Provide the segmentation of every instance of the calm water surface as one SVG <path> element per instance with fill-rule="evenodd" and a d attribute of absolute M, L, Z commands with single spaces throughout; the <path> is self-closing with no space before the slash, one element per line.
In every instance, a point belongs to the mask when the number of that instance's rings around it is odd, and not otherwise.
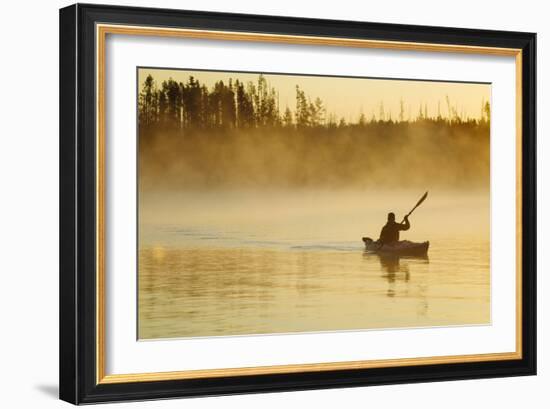
<path fill-rule="evenodd" d="M 432 213 L 411 217 L 412 230 L 401 234 L 403 239 L 421 239 L 413 233 L 416 224 L 424 240 L 429 239 L 431 243 L 428 258 L 389 258 L 365 253 L 360 239 L 366 229 L 357 222 L 364 221 L 365 213 L 363 208 L 352 209 L 339 218 L 332 214 L 337 207 L 331 206 L 320 222 L 307 221 L 287 210 L 280 218 L 271 211 L 267 221 L 252 212 L 245 217 L 251 223 L 245 223 L 237 217 L 219 219 L 219 208 L 206 218 L 195 214 L 194 219 L 183 215 L 177 223 L 155 222 L 144 219 L 140 226 L 138 331 L 140 339 L 368 329 L 386 328 L 483 324 L 490 324 L 490 275 L 488 234 L 480 234 L 477 226 L 459 229 L 461 217 L 457 212 L 449 223 L 452 228 L 441 230 L 426 227 L 446 205 L 435 201 Z M 476 202 L 466 211 L 464 222 L 471 221 Z M 229 201 L 226 215 L 236 214 Z M 380 228 L 384 219 L 367 223 Z M 370 235 L 376 237 L 374 226 Z M 179 219 L 170 215 L 169 220 Z"/>

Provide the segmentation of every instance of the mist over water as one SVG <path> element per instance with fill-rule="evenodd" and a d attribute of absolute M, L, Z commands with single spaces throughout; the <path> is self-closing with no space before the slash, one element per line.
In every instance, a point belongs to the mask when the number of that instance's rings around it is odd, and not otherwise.
<path fill-rule="evenodd" d="M 411 123 L 373 123 L 332 128 L 320 127 L 309 129 L 264 128 L 239 130 L 228 129 L 144 130 L 140 139 L 140 186 L 146 191 L 162 189 L 169 192 L 225 188 L 240 190 L 247 189 L 285 189 L 297 188 L 320 189 L 361 189 L 372 188 L 391 189 L 429 188 L 473 190 L 488 189 L 490 173 L 489 128 L 487 123 L 450 124 L 442 121 Z"/>
<path fill-rule="evenodd" d="M 421 193 L 416 190 L 346 189 L 219 189 L 173 193 L 157 191 L 140 196 L 139 272 L 139 337 L 143 339 L 200 336 L 233 335 L 450 325 L 488 324 L 490 319 L 489 228 L 489 196 L 485 191 L 432 190 L 428 199 L 411 217 L 411 230 L 401 233 L 401 239 L 431 242 L 428 258 L 383 257 L 365 253 L 361 237 L 368 236 L 376 239 L 389 211 L 394 211 L 399 219 L 413 206 Z"/>
<path fill-rule="evenodd" d="M 142 195 L 139 209 L 141 230 L 140 245 L 145 246 L 160 244 L 178 246 L 196 240 L 202 232 L 211 232 L 217 236 L 211 238 L 229 245 L 232 239 L 232 232 L 238 233 L 240 241 L 247 235 L 270 242 L 288 243 L 309 241 L 313 244 L 333 241 L 356 242 L 362 246 L 361 236 L 370 236 L 375 240 L 386 221 L 387 212 L 395 212 L 398 222 L 412 208 L 423 192 L 416 189 L 399 190 L 367 189 L 233 189 L 217 189 L 170 193 L 158 191 Z M 412 241 L 420 241 L 454 237 L 489 238 L 489 194 L 483 191 L 443 190 L 431 190 L 427 200 L 410 217 L 412 228 L 401 235 Z M 205 240 L 205 245 L 213 244 Z"/>

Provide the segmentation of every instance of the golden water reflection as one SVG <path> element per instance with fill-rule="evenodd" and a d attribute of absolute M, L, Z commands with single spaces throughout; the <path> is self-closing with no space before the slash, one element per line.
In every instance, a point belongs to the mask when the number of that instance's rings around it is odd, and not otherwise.
<path fill-rule="evenodd" d="M 466 241 L 460 243 L 442 240 L 433 244 L 430 258 L 408 258 L 384 257 L 349 248 L 300 248 L 296 249 L 198 246 L 190 247 L 151 246 L 142 248 L 139 255 L 139 339 L 205 336 L 306 332 L 451 325 L 488 324 L 490 319 L 489 262 L 485 244 Z"/>

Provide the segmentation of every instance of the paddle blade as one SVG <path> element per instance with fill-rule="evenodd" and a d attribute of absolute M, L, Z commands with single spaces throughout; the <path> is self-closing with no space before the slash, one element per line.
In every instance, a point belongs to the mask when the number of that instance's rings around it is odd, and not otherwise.
<path fill-rule="evenodd" d="M 425 193 L 420 199 L 417 203 L 415 207 L 415 208 L 417 207 L 424 202 L 428 195 L 428 191 L 425 192 Z"/>
<path fill-rule="evenodd" d="M 428 195 L 428 191 L 425 192 L 425 193 L 420 199 L 410 212 L 407 215 L 407 217 L 411 215 L 415 209 L 419 206 L 424 202 Z"/>

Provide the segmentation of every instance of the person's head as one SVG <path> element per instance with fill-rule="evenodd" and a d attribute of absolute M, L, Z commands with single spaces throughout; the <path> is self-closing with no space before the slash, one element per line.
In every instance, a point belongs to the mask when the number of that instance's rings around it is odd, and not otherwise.
<path fill-rule="evenodd" d="M 395 222 L 395 214 L 393 212 L 389 212 L 391 213 L 388 213 L 388 217 L 387 218 L 388 222 Z"/>

